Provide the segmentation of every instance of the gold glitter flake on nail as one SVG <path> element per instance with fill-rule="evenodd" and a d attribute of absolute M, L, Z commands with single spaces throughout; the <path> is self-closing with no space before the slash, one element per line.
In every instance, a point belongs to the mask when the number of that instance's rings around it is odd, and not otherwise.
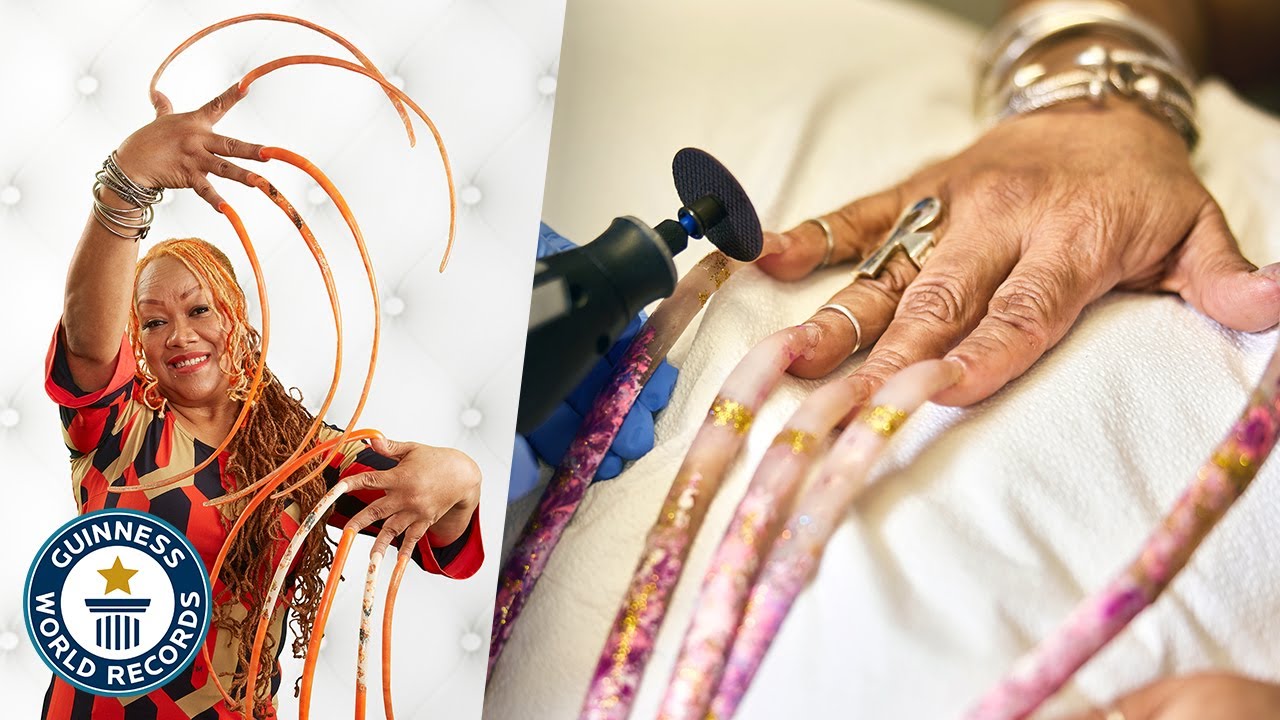
<path fill-rule="evenodd" d="M 655 592 L 658 579 L 657 575 L 651 575 L 648 581 L 628 605 L 626 614 L 623 620 L 623 628 L 620 634 L 618 645 L 613 656 L 613 671 L 615 675 L 619 673 L 624 669 L 631 652 L 633 639 L 638 630 L 642 615 L 647 608 L 650 596 Z"/>
<path fill-rule="evenodd" d="M 819 439 L 815 434 L 795 429 L 784 429 L 775 437 L 772 446 L 789 446 L 793 455 L 800 455 L 812 452 L 817 446 Z"/>
<path fill-rule="evenodd" d="M 1242 493 L 1251 483 L 1257 472 L 1257 465 L 1247 456 L 1237 451 L 1226 449 L 1216 452 L 1212 459 L 1212 463 L 1222 470 L 1226 476 L 1235 486 L 1237 493 Z"/>
<path fill-rule="evenodd" d="M 712 294 L 708 291 L 703 291 L 698 293 L 698 297 L 700 306 L 705 306 Z"/>
<path fill-rule="evenodd" d="M 718 427 L 732 427 L 735 433 L 741 435 L 748 431 L 754 419 L 754 413 L 743 404 L 721 397 L 717 397 L 709 413 L 714 419 L 714 425 Z"/>
<path fill-rule="evenodd" d="M 718 253 L 709 257 L 705 269 L 709 277 L 717 289 L 723 285 L 732 274 L 728 267 L 728 259 L 722 254 Z"/>
<path fill-rule="evenodd" d="M 861 419 L 872 430 L 883 436 L 888 437 L 894 434 L 907 418 L 907 413 L 897 408 L 887 405 L 878 405 L 864 412 Z"/>

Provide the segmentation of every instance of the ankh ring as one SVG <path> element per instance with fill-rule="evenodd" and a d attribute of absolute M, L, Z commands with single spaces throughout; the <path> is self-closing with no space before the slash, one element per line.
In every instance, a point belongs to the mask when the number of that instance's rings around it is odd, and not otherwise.
<path fill-rule="evenodd" d="M 921 269 L 925 260 L 935 245 L 934 232 L 925 230 L 941 215 L 942 206 L 941 201 L 934 197 L 926 197 L 904 210 L 894 227 L 881 246 L 859 264 L 852 274 L 854 282 L 860 277 L 876 278 L 881 272 L 886 262 L 900 249 L 904 251 L 917 270 Z"/>
<path fill-rule="evenodd" d="M 833 228 L 826 220 L 821 217 L 814 217 L 803 221 L 806 223 L 812 223 L 820 227 L 824 234 L 826 246 L 825 254 L 816 269 L 824 268 L 828 266 L 833 255 L 835 245 Z"/>

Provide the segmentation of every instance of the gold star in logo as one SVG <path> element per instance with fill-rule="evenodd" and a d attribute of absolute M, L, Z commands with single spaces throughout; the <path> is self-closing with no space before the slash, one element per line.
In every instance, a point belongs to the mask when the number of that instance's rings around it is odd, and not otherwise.
<path fill-rule="evenodd" d="M 114 590 L 119 589 L 127 594 L 131 594 L 129 583 L 131 577 L 138 572 L 137 570 L 127 569 L 122 564 L 121 560 L 118 555 L 113 565 L 111 568 L 96 571 L 103 576 L 107 581 L 107 585 L 103 595 L 108 594 Z"/>

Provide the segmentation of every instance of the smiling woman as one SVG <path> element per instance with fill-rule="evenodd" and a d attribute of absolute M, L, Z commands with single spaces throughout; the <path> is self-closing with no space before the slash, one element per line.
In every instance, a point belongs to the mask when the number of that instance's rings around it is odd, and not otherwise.
<path fill-rule="evenodd" d="M 480 474 L 475 462 L 457 450 L 384 440 L 342 442 L 342 432 L 318 421 L 263 363 L 264 340 L 247 318 L 246 300 L 228 257 L 208 241 L 191 238 L 156 243 L 139 261 L 137 243 L 164 188 L 191 187 L 222 212 L 230 211 L 205 178 L 209 171 L 257 188 L 263 181 L 223 158 L 259 159 L 262 147 L 212 134 L 212 126 L 240 97 L 234 88 L 197 111 L 174 115 L 166 97 L 156 93 L 157 120 L 131 135 L 108 160 L 94 187 L 94 206 L 70 265 L 63 315 L 48 356 L 46 391 L 60 407 L 80 512 L 119 507 L 148 511 L 184 531 L 213 572 L 213 625 L 206 640 L 207 660 L 198 660 L 167 685 L 129 702 L 129 708 L 154 706 L 154 718 L 225 717 L 239 710 L 258 718 L 275 717 L 272 700 L 281 682 L 278 662 L 258 662 L 253 642 L 262 643 L 262 656 L 279 658 L 288 614 L 293 613 L 295 656 L 308 647 L 314 626 L 323 626 L 324 571 L 334 564 L 334 554 L 323 533 L 307 534 L 289 568 L 281 601 L 268 583 L 295 534 L 309 530 L 305 517 L 336 484 L 360 488 L 343 496 L 324 519 L 351 532 L 373 530 L 377 555 L 393 543 L 427 571 L 457 578 L 473 575 L 484 560 L 478 518 Z M 121 699 L 94 696 L 55 677 L 45 698 L 45 718 L 75 718 L 120 711 Z M 332 453 L 317 455 L 288 476 L 289 490 L 271 497 L 227 497 L 269 475 L 301 452 L 340 441 Z M 260 618 L 272 619 L 265 640 L 253 639 Z M 233 535 L 233 524 L 247 514 L 242 530 Z"/>

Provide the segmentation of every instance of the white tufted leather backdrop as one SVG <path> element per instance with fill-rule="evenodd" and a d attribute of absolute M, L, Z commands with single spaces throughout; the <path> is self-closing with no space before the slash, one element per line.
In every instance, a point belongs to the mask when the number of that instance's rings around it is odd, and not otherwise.
<path fill-rule="evenodd" d="M 429 135 L 419 122 L 419 147 L 409 150 L 398 117 L 373 82 L 333 68 L 286 68 L 259 81 L 219 127 L 223 134 L 293 149 L 316 162 L 345 193 L 365 231 L 382 291 L 384 329 L 379 371 L 361 426 L 380 428 L 390 437 L 458 447 L 477 459 L 486 477 L 481 509 L 488 559 L 476 577 L 460 583 L 410 572 L 398 603 L 395 694 L 400 718 L 479 717 L 527 309 L 527 295 L 547 152 L 565 0 L 434 0 L 392 3 L 283 2 L 269 11 L 300 15 L 349 38 L 432 115 L 446 140 L 459 190 L 459 228 L 453 261 L 444 276 L 436 272 L 448 222 L 442 171 Z M 265 9 L 242 2 L 23 3 L 0 1 L 0 283 L 5 335 L 0 362 L 0 451 L 9 493 L 0 510 L 5 546 L 0 567 L 0 691 L 7 717 L 36 717 L 49 677 L 23 630 L 20 595 L 28 564 L 44 538 L 75 513 L 56 411 L 42 391 L 42 364 L 49 336 L 60 312 L 65 269 L 89 208 L 91 176 L 111 148 L 153 116 L 146 89 L 152 70 L 169 51 L 192 32 L 222 18 Z M 217 180 L 217 187 L 245 219 L 263 263 L 272 311 L 271 365 L 287 383 L 298 385 L 313 408 L 325 394 L 333 355 L 332 323 L 320 276 L 293 227 L 258 192 Z M 262 22 L 241 25 L 201 41 L 170 68 L 160 85 L 179 111 L 193 109 L 227 87 L 247 70 L 276 57 L 313 52 L 347 58 L 342 48 L 302 28 Z M 324 244 L 339 284 L 347 336 L 343 382 L 330 420 L 345 424 L 363 379 L 371 326 L 367 285 L 348 232 L 324 194 L 299 172 L 275 163 L 258 168 L 292 200 Z M 362 564 L 357 551 L 337 601 L 319 667 L 314 705 L 326 717 L 350 711 Z M 188 190 L 159 207 L 152 239 L 198 234 L 225 247 L 253 298 L 252 273 L 226 221 Z M 297 714 L 291 692 L 281 692 L 283 718 Z M 299 675 L 300 662 L 285 665 L 286 688 Z M 381 717 L 381 702 L 370 701 L 370 717 Z"/>

